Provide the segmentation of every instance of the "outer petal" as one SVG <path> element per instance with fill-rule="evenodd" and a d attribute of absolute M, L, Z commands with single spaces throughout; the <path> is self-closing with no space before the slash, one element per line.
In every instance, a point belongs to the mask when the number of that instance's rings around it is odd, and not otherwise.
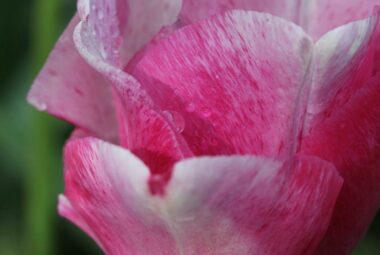
<path fill-rule="evenodd" d="M 378 14 L 367 19 L 351 23 L 329 32 L 316 43 L 313 66 L 314 70 L 304 134 L 301 151 L 318 156 L 333 163 L 344 179 L 344 184 L 330 228 L 321 247 L 319 254 L 349 254 L 360 239 L 370 223 L 380 203 L 380 190 L 377 186 L 380 182 L 380 167 L 378 157 L 379 131 L 380 116 L 378 111 L 379 101 L 378 76 L 368 82 L 369 78 L 376 69 L 374 63 L 374 54 L 377 42 L 376 35 L 378 24 Z"/>
<path fill-rule="evenodd" d="M 121 24 L 122 18 L 116 19 L 118 8 L 122 1 L 90 1 L 92 11 L 82 17 L 83 21 L 78 25 L 74 33 L 74 39 L 78 50 L 90 65 L 100 73 L 114 90 L 120 133 L 121 144 L 127 147 L 141 158 L 148 164 L 153 172 L 158 174 L 165 173 L 169 177 L 169 171 L 173 163 L 185 156 L 186 145 L 178 142 L 180 136 L 161 113 L 160 109 L 156 107 L 150 98 L 135 79 L 123 71 L 121 61 L 125 60 L 119 51 L 115 51 L 118 42 L 121 46 L 125 34 L 125 40 L 133 40 L 129 36 L 140 33 L 133 38 L 137 40 L 150 38 L 157 29 L 169 22 L 165 11 L 154 21 L 144 31 L 134 26 L 138 18 L 131 14 L 137 7 L 140 13 L 145 7 L 147 14 L 151 11 L 153 2 L 145 4 L 140 1 L 129 1 L 128 5 L 130 14 L 125 24 Z M 133 55 L 137 49 L 136 45 L 124 49 L 129 55 Z M 169 7 L 177 1 L 173 1 L 167 6 L 165 1 L 157 1 L 154 5 Z M 104 23 L 99 18 L 99 11 L 110 10 L 104 13 Z M 172 18 L 177 16 L 175 12 L 171 11 Z M 118 36 L 112 35 L 113 31 Z M 141 41 L 139 47 L 143 46 Z"/>
<path fill-rule="evenodd" d="M 258 254 L 262 255 L 283 254 L 311 254 L 326 230 L 342 181 L 335 169 L 331 164 L 312 157 L 298 157 L 285 163 L 258 157 L 216 157 L 210 158 L 191 159 L 177 164 L 174 171 L 173 178 L 168 187 L 167 193 L 168 211 L 166 216 L 171 225 L 174 236 L 181 249 L 182 254 L 234 254 L 245 255 Z"/>
<path fill-rule="evenodd" d="M 149 170 L 140 160 L 127 151 L 94 139 L 89 138 L 81 140 L 76 140 L 68 144 L 65 151 L 65 180 L 66 186 L 65 193 L 66 199 L 61 197 L 60 206 L 60 213 L 78 225 L 97 241 L 106 254 L 119 255 L 132 254 L 136 255 L 151 254 L 165 254 L 169 255 L 176 254 L 174 241 L 169 234 L 164 223 L 148 204 L 149 194 L 148 186 Z"/>
<path fill-rule="evenodd" d="M 380 132 L 380 112 L 379 108 L 380 92 L 380 73 L 358 91 L 342 108 L 335 111 L 332 116 L 318 122 L 314 127 L 310 135 L 304 138 L 302 151 L 308 154 L 316 155 L 333 163 L 337 168 L 344 180 L 342 191 L 339 197 L 332 221 L 326 236 L 323 241 L 318 254 L 349 254 L 362 237 L 380 206 Z"/>
<path fill-rule="evenodd" d="M 117 141 L 117 126 L 116 121 L 110 88 L 105 86 L 103 78 L 96 72 L 84 61 L 75 48 L 72 37 L 74 28 L 79 21 L 79 17 L 75 16 L 59 40 L 53 51 L 49 57 L 44 67 L 36 79 L 28 96 L 28 101 L 37 108 L 50 113 L 66 120 L 82 128 L 103 139 L 113 141 Z"/>
<path fill-rule="evenodd" d="M 285 163 L 275 160 L 252 157 L 225 157 L 192 159 L 178 164 L 175 168 L 173 178 L 167 188 L 165 196 L 153 197 L 148 193 L 148 182 L 149 170 L 140 161 L 127 151 L 94 139 L 88 138 L 69 143 L 65 152 L 66 197 L 60 199 L 60 210 L 63 215 L 73 221 L 95 238 L 107 254 L 166 254 L 170 255 L 181 254 L 309 254 L 322 236 L 327 225 L 342 182 L 332 165 L 316 158 L 308 157 L 299 157 Z"/>
<path fill-rule="evenodd" d="M 133 73 L 160 107 L 181 117 L 186 122 L 182 134 L 195 154 L 223 154 L 246 153 L 272 155 L 291 153 L 296 145 L 297 127 L 299 111 L 305 106 L 300 100 L 307 70 L 311 55 L 311 42 L 299 27 L 282 19 L 270 15 L 244 11 L 232 11 L 183 28 L 150 48 Z"/>

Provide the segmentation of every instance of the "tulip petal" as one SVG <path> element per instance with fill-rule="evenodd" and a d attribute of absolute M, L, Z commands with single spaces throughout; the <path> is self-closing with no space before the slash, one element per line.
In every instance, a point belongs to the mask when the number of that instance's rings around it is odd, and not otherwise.
<path fill-rule="evenodd" d="M 78 53 L 74 45 L 72 37 L 74 28 L 79 21 L 79 17 L 75 16 L 59 40 L 49 57 L 44 67 L 36 79 L 28 95 L 28 100 L 32 105 L 41 110 L 46 111 L 58 117 L 66 120 L 100 138 L 115 142 L 117 141 L 117 130 L 116 117 L 114 113 L 114 107 L 111 100 L 112 96 L 110 88 L 104 85 L 104 79 L 87 64 Z"/>
<path fill-rule="evenodd" d="M 155 34 L 164 26 L 175 22 L 181 6 L 181 0 L 84 0 L 78 1 L 78 9 L 82 10 L 82 20 L 85 21 L 92 38 L 93 47 L 98 51 L 104 60 L 116 66 L 123 67 L 133 56 L 138 51 L 148 42 L 152 39 Z"/>
<path fill-rule="evenodd" d="M 183 0 L 183 7 L 181 11 L 180 19 L 182 24 L 189 24 L 216 14 L 222 13 L 226 11 L 234 9 L 251 10 L 261 12 L 266 12 L 277 16 L 282 17 L 299 25 L 310 35 L 316 40 L 329 31 L 333 29 L 353 21 L 369 17 L 372 13 L 375 6 L 380 5 L 380 0 L 324 0 L 291 0 L 287 1 L 275 0 L 268 0 L 264 1 L 260 0 Z"/>
<path fill-rule="evenodd" d="M 317 42 L 314 49 L 313 62 L 313 70 L 308 107 L 307 112 L 308 112 L 305 127 L 307 134 L 314 123 L 331 116 L 334 112 L 340 109 L 363 85 L 373 74 L 374 70 L 374 55 L 376 48 L 376 34 L 379 21 L 377 14 L 366 19 L 351 23 L 336 29 L 328 33 L 319 40 Z"/>
<path fill-rule="evenodd" d="M 148 189 L 149 170 L 141 161 L 128 151 L 110 144 L 91 138 L 73 140 L 65 148 L 65 175 L 66 183 L 65 196 L 60 199 L 60 213 L 80 226 L 96 240 L 107 254 L 171 254 L 310 254 L 328 226 L 329 219 L 342 183 L 341 179 L 332 165 L 317 158 L 299 156 L 287 162 L 251 156 L 213 157 L 196 158 L 177 163 L 171 180 L 163 196 L 151 196 Z"/>
<path fill-rule="evenodd" d="M 314 38 L 317 39 L 327 32 L 335 28 L 356 20 L 367 18 L 371 15 L 375 6 L 380 4 L 380 0 L 343 0 L 345 1 L 337 0 L 317 0 L 309 1 L 304 1 L 305 5 L 304 11 L 302 14 L 303 20 L 300 25 Z"/>
<path fill-rule="evenodd" d="M 148 202 L 149 194 L 148 186 L 149 170 L 141 161 L 128 151 L 92 138 L 71 141 L 65 148 L 65 198 L 60 202 L 61 214 L 71 220 L 78 225 L 91 236 L 94 236 L 106 254 L 118 255 L 133 254 L 139 255 L 148 254 L 176 254 L 173 250 L 175 246 L 163 223 L 149 206 Z M 69 210 L 64 208 L 70 202 Z"/>
<path fill-rule="evenodd" d="M 74 35 L 74 41 L 79 52 L 90 65 L 101 74 L 113 90 L 118 120 L 120 143 L 131 150 L 148 164 L 152 172 L 156 174 L 163 174 L 158 182 L 163 182 L 169 177 L 172 164 L 190 153 L 184 142 L 180 142 L 181 136 L 175 131 L 175 127 L 171 126 L 136 80 L 122 70 L 123 66 L 119 60 L 123 57 L 122 52 L 116 51 L 109 52 L 110 49 L 118 49 L 122 50 L 121 41 L 134 39 L 138 41 L 153 36 L 153 33 L 167 22 L 170 15 L 163 13 L 157 16 L 157 21 L 151 21 L 153 26 L 142 30 L 133 26 L 137 21 L 135 15 L 130 13 L 137 8 L 141 12 L 145 7 L 146 15 L 152 11 L 153 6 L 160 6 L 169 10 L 171 15 L 176 17 L 175 12 L 169 8 L 176 0 L 167 5 L 165 1 L 154 1 L 149 4 L 145 5 L 139 1 L 128 1 L 128 5 L 130 14 L 126 18 L 125 28 L 119 27 L 124 24 L 118 24 L 124 19 L 112 17 L 119 11 L 118 7 L 121 1 L 90 1 L 91 11 L 82 17 L 82 21 L 76 28 Z M 103 22 L 99 18 L 99 11 L 106 11 L 103 18 L 108 22 Z M 135 53 L 131 48 L 124 48 L 131 55 Z M 118 35 L 112 36 L 112 27 L 117 28 L 114 32 Z M 126 32 L 126 38 L 122 37 L 124 29 Z M 130 37 L 136 33 L 142 33 L 138 36 Z M 119 49 L 115 44 L 119 41 Z"/>
<path fill-rule="evenodd" d="M 183 6 L 181 12 L 180 18 L 182 23 L 186 24 L 190 24 L 213 15 L 223 13 L 223 12 L 235 9 L 247 10 L 251 10 L 268 13 L 272 14 L 276 16 L 282 17 L 291 21 L 296 22 L 298 18 L 298 14 L 300 10 L 301 6 L 300 1 L 294 0 L 281 1 L 279 0 L 264 0 L 266 1 L 258 0 L 183 0 Z"/>
<path fill-rule="evenodd" d="M 380 206 L 380 137 L 379 133 L 380 127 L 380 113 L 379 109 L 380 93 L 380 74 L 378 74 L 353 95 L 344 106 L 336 110 L 332 116 L 316 123 L 312 130 L 311 134 L 304 138 L 301 151 L 308 154 L 318 156 L 333 163 L 337 168 L 344 180 L 342 191 L 338 199 L 331 225 L 323 241 L 318 254 L 349 254 L 364 234 Z"/>
<path fill-rule="evenodd" d="M 374 54 L 376 50 L 376 40 L 378 21 L 378 15 L 376 14 L 370 18 L 345 25 L 326 34 L 316 43 L 313 66 L 314 70 L 309 102 L 304 130 L 304 137 L 302 141 L 301 151 L 310 155 L 315 155 L 333 163 L 344 179 L 344 184 L 331 225 L 318 254 L 349 254 L 361 238 L 369 225 L 380 205 L 380 189 L 376 186 L 380 181 L 380 166 L 377 153 L 380 138 L 374 130 L 379 130 L 380 116 L 377 109 L 379 94 L 377 82 L 379 78 L 373 77 L 372 81 L 368 81 L 376 69 L 374 63 Z"/>
<path fill-rule="evenodd" d="M 288 254 L 311 254 L 326 230 L 342 182 L 333 165 L 317 158 L 299 156 L 285 163 L 271 159 L 248 156 L 234 156 L 230 157 L 215 157 L 190 159 L 177 164 L 167 190 L 167 202 L 169 206 L 167 214 L 167 220 L 172 222 L 171 227 L 177 242 L 181 247 L 181 254 Z"/>
<path fill-rule="evenodd" d="M 155 101 L 160 108 L 175 112 L 185 120 L 186 124 L 182 133 L 195 155 L 235 154 L 246 153 L 265 155 L 287 154 L 294 150 L 297 143 L 296 139 L 299 120 L 294 116 L 299 116 L 298 111 L 303 109 L 305 102 L 301 102 L 305 78 L 312 51 L 311 42 L 299 27 L 280 18 L 265 14 L 243 11 L 232 11 L 177 30 L 167 38 L 150 47 L 136 67 L 133 73 Z"/>

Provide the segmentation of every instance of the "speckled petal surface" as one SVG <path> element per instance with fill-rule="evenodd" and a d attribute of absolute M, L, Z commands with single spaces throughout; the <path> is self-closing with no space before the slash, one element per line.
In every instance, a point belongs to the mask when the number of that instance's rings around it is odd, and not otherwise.
<path fill-rule="evenodd" d="M 65 197 L 61 197 L 60 204 L 60 213 L 78 225 L 91 236 L 95 238 L 106 254 L 118 255 L 133 254 L 140 255 L 147 254 L 158 255 L 165 254 L 170 255 L 175 253 L 174 241 L 167 231 L 164 223 L 148 204 L 149 192 L 148 186 L 149 170 L 139 159 L 126 150 L 92 138 L 80 140 L 75 140 L 68 144 L 65 150 Z"/>
<path fill-rule="evenodd" d="M 286 154 L 291 153 L 296 145 L 299 110 L 304 108 L 304 102 L 298 99 L 303 92 L 304 81 L 311 57 L 311 41 L 301 29 L 293 24 L 277 17 L 267 14 L 245 11 L 231 11 L 183 28 L 176 31 L 170 36 L 150 48 L 132 73 L 140 82 L 162 110 L 173 111 L 186 121 L 182 134 L 188 143 L 191 150 L 197 155 L 205 155 L 247 153 L 270 155 Z"/>
<path fill-rule="evenodd" d="M 91 138 L 73 140 L 65 148 L 65 175 L 66 183 L 65 196 L 61 196 L 60 202 L 61 214 L 73 221 L 94 237 L 107 254 L 219 254 L 310 254 L 322 236 L 328 224 L 331 213 L 342 183 L 341 179 L 332 165 L 317 158 L 299 156 L 287 161 L 249 156 L 213 157 L 194 158 L 175 164 L 173 176 L 163 196 L 151 196 L 148 189 L 149 170 L 141 161 L 128 151 L 110 144 Z"/>

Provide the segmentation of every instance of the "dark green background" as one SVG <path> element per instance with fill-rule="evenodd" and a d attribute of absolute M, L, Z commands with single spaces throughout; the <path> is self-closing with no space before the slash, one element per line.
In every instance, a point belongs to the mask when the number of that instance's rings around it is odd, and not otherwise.
<path fill-rule="evenodd" d="M 0 255 L 16 255 L 27 254 L 36 255 L 101 254 L 94 243 L 79 230 L 63 219 L 58 216 L 56 211 L 57 195 L 63 191 L 62 164 L 61 157 L 63 143 L 71 131 L 71 127 L 43 113 L 39 113 L 26 104 L 25 99 L 28 89 L 51 49 L 54 43 L 75 11 L 76 0 L 23 0 L 11 1 L 3 0 L 0 5 L 0 139 Z M 380 254 L 380 221 L 378 218 L 355 254 Z"/>

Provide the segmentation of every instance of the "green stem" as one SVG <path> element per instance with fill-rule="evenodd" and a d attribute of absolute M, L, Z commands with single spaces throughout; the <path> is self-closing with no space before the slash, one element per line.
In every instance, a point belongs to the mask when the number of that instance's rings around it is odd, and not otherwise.
<path fill-rule="evenodd" d="M 29 152 L 28 176 L 26 182 L 26 200 L 27 198 L 26 211 L 27 230 L 26 234 L 27 250 L 25 254 L 42 255 L 50 255 L 54 254 L 54 232 L 53 225 L 56 212 L 56 201 L 54 183 L 52 152 L 54 147 L 53 128 L 50 118 L 41 113 L 34 111 L 31 115 L 30 126 L 25 128 L 30 129 Z M 35 0 L 32 21 L 32 32 L 31 36 L 32 42 L 32 46 L 31 50 L 32 54 L 31 70 L 35 74 L 41 67 L 56 39 L 58 30 L 58 18 L 59 0 Z"/>

